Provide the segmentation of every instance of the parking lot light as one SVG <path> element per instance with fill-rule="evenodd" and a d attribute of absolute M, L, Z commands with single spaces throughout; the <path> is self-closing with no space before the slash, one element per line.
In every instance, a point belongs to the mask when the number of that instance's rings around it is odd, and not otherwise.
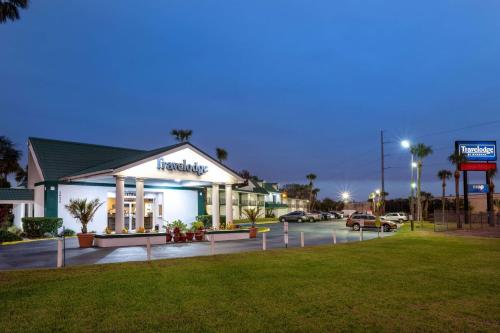
<path fill-rule="evenodd" d="M 408 140 L 402 140 L 401 142 L 401 146 L 406 149 L 409 149 L 411 145 L 410 141 Z"/>
<path fill-rule="evenodd" d="M 344 192 L 343 193 L 342 191 L 341 196 L 344 201 L 348 201 L 350 198 L 350 193 L 346 191 Z"/>
<path fill-rule="evenodd" d="M 416 188 L 416 184 L 417 183 L 413 182 L 412 181 L 411 186 L 414 190 Z"/>
<path fill-rule="evenodd" d="M 412 162 L 412 168 L 417 168 L 417 166 L 418 166 L 416 162 Z"/>

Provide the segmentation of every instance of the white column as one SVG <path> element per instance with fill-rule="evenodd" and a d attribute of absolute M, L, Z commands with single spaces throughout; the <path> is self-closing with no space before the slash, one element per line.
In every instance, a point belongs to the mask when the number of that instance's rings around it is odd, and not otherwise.
<path fill-rule="evenodd" d="M 115 216 L 115 233 L 121 233 L 124 227 L 124 184 L 125 178 L 120 176 L 115 177 L 116 183 L 116 187 Z"/>
<path fill-rule="evenodd" d="M 230 184 L 226 184 L 225 187 L 225 201 L 226 221 L 226 226 L 232 225 L 233 221 L 233 214 L 232 193 L 232 185 Z"/>
<path fill-rule="evenodd" d="M 220 216 L 219 195 L 219 185 L 217 184 L 213 184 L 212 187 L 212 224 L 213 228 L 218 229 L 220 225 Z"/>
<path fill-rule="evenodd" d="M 135 213 L 136 221 L 136 230 L 137 230 L 142 227 L 144 227 L 144 179 L 140 178 L 136 178 L 136 215 Z"/>

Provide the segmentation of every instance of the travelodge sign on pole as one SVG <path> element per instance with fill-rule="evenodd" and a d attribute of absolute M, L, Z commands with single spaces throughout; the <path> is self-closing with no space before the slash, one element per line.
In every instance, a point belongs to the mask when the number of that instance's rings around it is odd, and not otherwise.
<path fill-rule="evenodd" d="M 458 153 L 466 157 L 467 161 L 474 162 L 482 162 L 495 161 L 497 160 L 496 145 L 496 141 L 459 141 L 455 144 L 457 145 Z"/>

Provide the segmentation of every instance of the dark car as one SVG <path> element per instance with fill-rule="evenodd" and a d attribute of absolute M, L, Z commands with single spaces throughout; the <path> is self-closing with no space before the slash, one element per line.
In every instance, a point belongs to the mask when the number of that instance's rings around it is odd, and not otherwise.
<path fill-rule="evenodd" d="M 332 218 L 337 219 L 341 219 L 343 218 L 342 215 L 335 211 L 330 211 L 329 213 L 331 214 Z"/>
<path fill-rule="evenodd" d="M 303 211 L 295 211 L 290 213 L 283 215 L 279 217 L 279 221 L 284 222 L 315 222 L 320 220 L 321 218 L 319 215 L 305 212 Z"/>
<path fill-rule="evenodd" d="M 329 212 L 319 211 L 312 211 L 313 214 L 316 214 L 320 216 L 321 218 L 321 220 L 329 220 L 333 218 L 333 217 Z"/>
<path fill-rule="evenodd" d="M 366 228 L 378 228 L 376 221 L 376 216 L 369 214 L 352 214 L 347 220 L 346 227 L 351 227 L 355 231 L 359 231 L 361 227 Z M 393 222 L 384 220 L 380 220 L 380 224 L 383 228 L 384 232 L 388 232 L 397 229 L 397 224 Z"/>

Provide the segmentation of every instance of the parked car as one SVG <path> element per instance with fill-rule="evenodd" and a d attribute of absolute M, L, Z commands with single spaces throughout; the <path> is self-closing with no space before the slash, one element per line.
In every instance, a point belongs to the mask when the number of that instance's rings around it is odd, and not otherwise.
<path fill-rule="evenodd" d="M 351 228 L 355 231 L 359 231 L 361 227 L 366 228 L 377 228 L 376 221 L 376 216 L 371 214 L 353 214 L 347 219 L 346 226 Z M 383 228 L 384 232 L 389 232 L 392 230 L 397 229 L 397 224 L 391 221 L 383 220 L 381 218 L 380 224 Z"/>
<path fill-rule="evenodd" d="M 313 211 L 310 213 L 315 214 L 316 214 L 320 216 L 321 220 L 329 220 L 333 218 L 333 217 L 329 212 L 319 211 Z"/>
<path fill-rule="evenodd" d="M 284 222 L 313 222 L 320 221 L 322 217 L 318 214 L 310 213 L 302 211 L 296 211 L 283 215 L 279 217 L 279 221 Z"/>
<path fill-rule="evenodd" d="M 397 212 L 395 213 L 388 213 L 385 215 L 381 216 L 381 219 L 388 221 L 398 222 L 400 223 L 404 221 L 408 221 L 408 216 L 404 213 Z"/>
<path fill-rule="evenodd" d="M 332 216 L 332 218 L 337 219 L 342 219 L 343 217 L 342 213 L 340 213 L 335 211 L 331 211 L 329 212 Z"/>
<path fill-rule="evenodd" d="M 350 216 L 355 213 L 357 213 L 357 211 L 355 210 L 342 210 L 342 213 L 344 218 L 348 218 Z"/>

